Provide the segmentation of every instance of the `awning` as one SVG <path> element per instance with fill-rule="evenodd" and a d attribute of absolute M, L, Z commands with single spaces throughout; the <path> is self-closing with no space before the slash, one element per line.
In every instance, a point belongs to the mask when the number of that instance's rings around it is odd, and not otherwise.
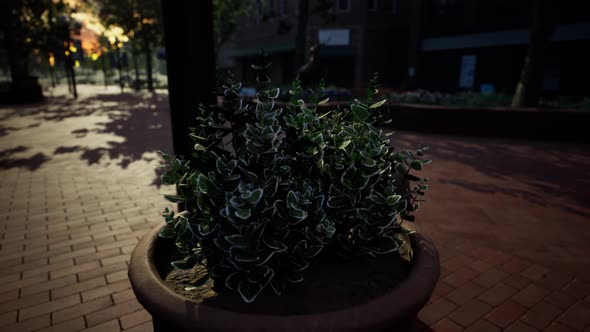
<path fill-rule="evenodd" d="M 512 30 L 484 33 L 457 35 L 442 37 L 423 39 L 421 43 L 421 51 L 434 51 L 473 48 L 491 47 L 509 45 L 525 45 L 529 43 L 529 39 L 530 29 L 519 29 L 517 30 Z M 563 41 L 590 40 L 590 23 L 581 23 L 579 24 L 571 24 L 559 25 L 554 32 L 552 39 L 554 41 Z"/>

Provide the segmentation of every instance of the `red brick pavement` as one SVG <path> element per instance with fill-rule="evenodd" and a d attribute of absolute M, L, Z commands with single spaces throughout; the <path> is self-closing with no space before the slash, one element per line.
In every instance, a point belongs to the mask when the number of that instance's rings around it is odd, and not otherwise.
<path fill-rule="evenodd" d="M 2 108 L 0 114 L 0 331 L 151 331 L 150 318 L 134 298 L 126 273 L 130 253 L 145 231 L 161 222 L 159 215 L 165 203 L 161 198 L 154 171 L 157 164 L 155 149 L 170 149 L 169 122 L 165 95 L 120 95 L 115 91 L 82 86 L 80 99 L 75 102 L 59 97 L 44 105 Z M 413 330 L 421 331 L 590 331 L 590 285 L 588 281 L 590 234 L 589 180 L 590 152 L 585 145 L 447 137 L 398 133 L 396 141 L 405 147 L 420 142 L 431 145 L 434 162 L 424 173 L 432 178 L 428 200 L 418 215 L 421 229 L 432 236 L 441 254 L 442 274 L 433 296 L 421 312 Z"/>

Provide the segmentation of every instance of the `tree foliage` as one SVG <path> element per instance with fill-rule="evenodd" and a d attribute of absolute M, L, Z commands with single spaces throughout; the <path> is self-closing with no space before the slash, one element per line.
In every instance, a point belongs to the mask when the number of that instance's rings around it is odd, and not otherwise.
<path fill-rule="evenodd" d="M 5 37 L 5 45 L 9 60 L 13 76 L 24 77 L 28 75 L 28 69 L 27 62 L 32 51 L 36 49 L 45 53 L 48 53 L 57 41 L 63 41 L 63 34 L 60 29 L 64 18 L 69 18 L 71 11 L 62 1 L 57 2 L 52 0 L 8 0 L 2 2 L 1 13 L 1 24 Z"/>
<path fill-rule="evenodd" d="M 239 23 L 240 19 L 244 17 L 253 7 L 255 0 L 213 0 L 213 16 L 215 39 L 215 46 L 217 51 L 225 43 L 229 40 L 235 29 Z"/>

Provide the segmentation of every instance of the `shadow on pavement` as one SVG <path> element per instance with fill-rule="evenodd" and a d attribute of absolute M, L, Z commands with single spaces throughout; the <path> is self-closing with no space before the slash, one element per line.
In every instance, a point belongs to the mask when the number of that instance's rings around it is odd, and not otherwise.
<path fill-rule="evenodd" d="M 471 191 L 490 194 L 500 193 L 523 199 L 540 206 L 561 208 L 586 217 L 590 217 L 589 213 L 577 207 L 590 209 L 590 177 L 587 171 L 590 167 L 590 148 L 584 145 L 516 140 L 505 141 L 497 139 L 488 139 L 469 137 L 435 136 L 419 136 L 425 145 L 429 145 L 428 158 L 435 160 L 431 167 L 436 167 L 436 160 L 460 163 L 471 167 L 485 177 L 475 179 L 459 176 L 452 178 L 436 178 L 437 182 L 459 186 Z M 394 136 L 394 140 L 406 147 L 412 147 L 415 143 L 416 139 L 403 134 Z M 563 204 L 564 200 L 571 204 Z"/>
<path fill-rule="evenodd" d="M 52 123 L 67 121 L 78 126 L 69 131 L 69 138 L 64 143 L 81 142 L 73 145 L 56 142 L 53 152 L 53 156 L 75 153 L 89 165 L 115 164 L 125 170 L 132 162 L 140 160 L 152 161 L 155 157 L 147 153 L 152 153 L 158 150 L 171 151 L 171 133 L 167 94 L 138 94 L 126 93 L 124 94 L 100 94 L 76 100 L 64 97 L 49 97 L 45 103 L 27 106 L 16 106 L 0 113 L 0 135 L 6 140 L 14 139 L 10 135 L 24 129 L 32 128 Z M 38 153 L 29 158 L 18 158 L 15 154 L 27 151 L 34 153 L 30 142 L 24 141 L 18 147 L 0 151 L 0 168 L 26 167 L 31 170 L 36 170 L 53 157 Z M 159 185 L 159 179 L 155 178 L 152 184 Z"/>

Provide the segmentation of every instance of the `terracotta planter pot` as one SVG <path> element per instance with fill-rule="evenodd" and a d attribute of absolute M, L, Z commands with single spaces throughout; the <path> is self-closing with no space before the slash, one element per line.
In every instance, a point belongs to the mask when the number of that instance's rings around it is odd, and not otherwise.
<path fill-rule="evenodd" d="M 414 234 L 412 239 L 415 259 L 414 264 L 407 278 L 390 291 L 371 301 L 336 311 L 323 313 L 285 316 L 239 313 L 212 307 L 194 302 L 174 292 L 162 279 L 157 269 L 158 264 L 156 252 L 162 250 L 173 250 L 158 237 L 160 225 L 149 232 L 139 243 L 132 254 L 129 270 L 131 283 L 138 300 L 153 317 L 154 331 L 308 331 L 401 331 L 414 321 L 417 313 L 426 303 L 430 297 L 440 274 L 440 269 L 438 252 L 431 241 L 423 235 L 418 233 Z"/>

